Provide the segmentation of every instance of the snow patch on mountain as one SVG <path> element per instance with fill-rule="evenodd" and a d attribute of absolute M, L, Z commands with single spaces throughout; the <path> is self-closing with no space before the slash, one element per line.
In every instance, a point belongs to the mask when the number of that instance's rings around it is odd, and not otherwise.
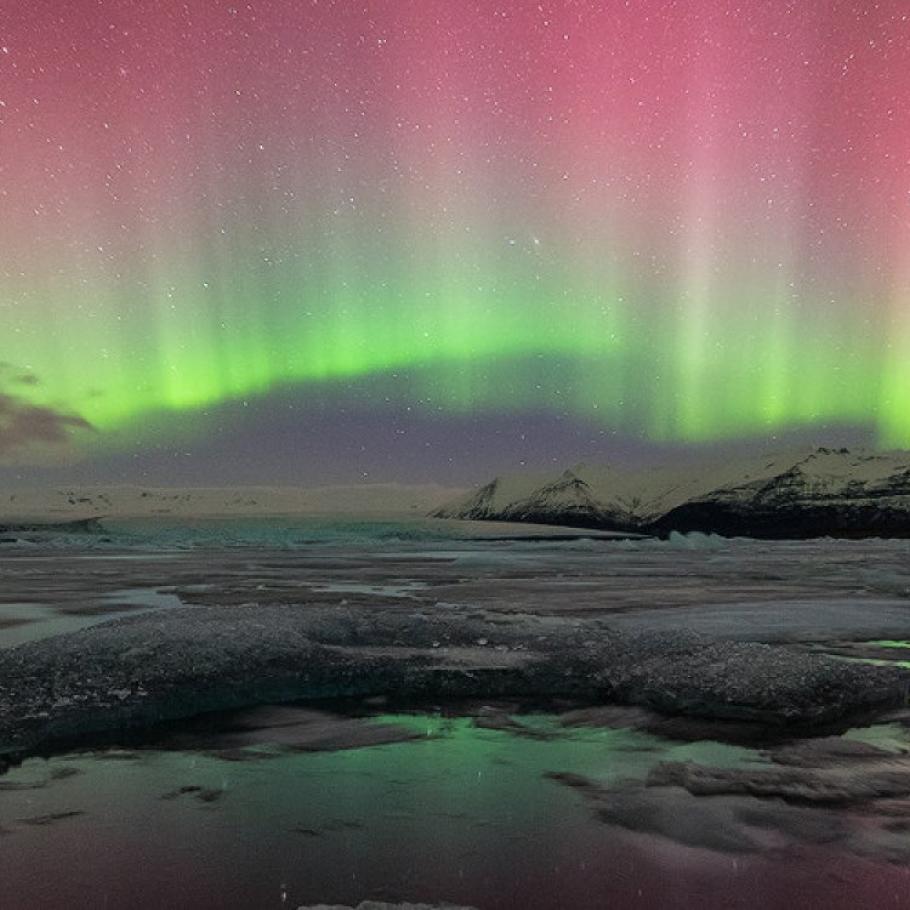
<path fill-rule="evenodd" d="M 435 512 L 436 517 L 525 521 L 666 534 L 675 531 L 766 537 L 849 536 L 910 536 L 910 452 L 879 453 L 822 448 L 726 460 L 691 466 L 622 471 L 608 465 L 580 464 L 555 475 L 524 474 L 501 477 Z"/>

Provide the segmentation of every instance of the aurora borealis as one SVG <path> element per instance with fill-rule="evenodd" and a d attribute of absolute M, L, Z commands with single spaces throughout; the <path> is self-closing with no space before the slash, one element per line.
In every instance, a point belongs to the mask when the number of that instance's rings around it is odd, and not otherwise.
<path fill-rule="evenodd" d="M 255 408 L 271 395 L 293 392 L 303 404 L 354 382 L 360 407 L 393 385 L 402 407 L 436 416 L 555 414 L 657 442 L 705 442 L 813 426 L 867 427 L 880 446 L 910 446 L 910 9 L 905 2 L 674 0 L 491 2 L 436 0 L 194 0 L 185 4 L 102 0 L 0 0 L 0 362 L 0 391 L 11 401 L 93 426 L 78 441 L 88 452 L 166 431 L 168 414 L 190 418 L 231 402 Z"/>

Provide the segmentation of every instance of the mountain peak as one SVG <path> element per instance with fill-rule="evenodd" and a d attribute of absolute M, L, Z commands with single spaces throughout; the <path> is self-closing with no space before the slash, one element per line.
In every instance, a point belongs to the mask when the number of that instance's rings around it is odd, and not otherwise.
<path fill-rule="evenodd" d="M 481 496 L 488 486 L 433 513 L 441 517 L 494 519 L 537 522 L 661 534 L 676 530 L 763 537 L 862 536 L 876 535 L 910 537 L 910 452 L 877 453 L 819 446 L 813 449 L 666 469 L 651 468 L 634 472 L 583 462 L 551 475 L 512 475 L 507 486 Z"/>

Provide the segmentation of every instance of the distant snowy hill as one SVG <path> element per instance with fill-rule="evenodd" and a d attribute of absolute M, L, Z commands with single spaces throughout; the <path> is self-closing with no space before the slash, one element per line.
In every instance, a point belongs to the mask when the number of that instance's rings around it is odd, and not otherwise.
<path fill-rule="evenodd" d="M 435 517 L 535 522 L 665 534 L 675 530 L 771 538 L 827 536 L 910 536 L 910 452 L 876 453 L 820 448 L 814 450 L 724 461 L 692 467 L 625 472 L 606 466 L 579 465 L 554 475 L 518 475 L 500 478 L 433 511 Z"/>
<path fill-rule="evenodd" d="M 182 489 L 127 487 L 66 487 L 0 492 L 0 519 L 75 519 L 91 517 L 186 517 L 279 516 L 316 514 L 331 515 L 385 515 L 424 514 L 461 491 L 434 485 L 365 484 L 314 488 L 248 487 L 226 488 L 192 488 Z"/>

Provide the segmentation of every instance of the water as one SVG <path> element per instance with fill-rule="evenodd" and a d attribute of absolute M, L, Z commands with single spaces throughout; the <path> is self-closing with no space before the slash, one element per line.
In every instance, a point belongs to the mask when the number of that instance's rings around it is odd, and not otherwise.
<path fill-rule="evenodd" d="M 101 551 L 114 549 L 167 550 L 200 547 L 231 547 L 309 548 L 333 546 L 381 548 L 415 544 L 468 543 L 480 537 L 508 543 L 510 539 L 561 538 L 568 542 L 583 540 L 610 540 L 618 536 L 603 532 L 563 528 L 546 528 L 488 523 L 458 522 L 419 518 L 381 518 L 322 517 L 212 518 L 196 519 L 173 517 L 122 519 L 103 519 L 101 532 L 33 531 L 23 532 L 0 543 L 0 552 L 37 547 L 78 548 Z"/>
<path fill-rule="evenodd" d="M 755 751 L 711 742 L 679 744 L 628 729 L 565 730 L 543 715 L 524 719 L 534 730 L 553 738 L 533 738 L 477 728 L 469 718 L 443 718 L 436 715 L 383 716 L 370 722 L 406 725 L 422 735 L 414 742 L 307 755 L 265 743 L 256 748 L 257 760 L 227 761 L 198 750 L 78 753 L 27 761 L 0 780 L 9 785 L 40 785 L 33 789 L 0 791 L 0 905 L 9 910 L 50 907 L 277 908 L 323 902 L 355 904 L 364 899 L 461 902 L 488 910 L 501 908 L 706 907 L 804 907 L 907 906 L 893 900 L 894 888 L 908 884 L 905 868 L 822 850 L 781 849 L 766 855 L 719 853 L 603 824 L 576 792 L 544 776 L 549 771 L 572 771 L 607 783 L 642 775 L 659 760 L 693 760 L 718 765 L 748 765 L 762 762 Z"/>
<path fill-rule="evenodd" d="M 511 908 L 815 907 L 910 906 L 910 864 L 887 855 L 862 833 L 869 820 L 858 817 L 852 845 L 799 842 L 771 827 L 748 830 L 757 847 L 736 851 L 704 846 L 737 825 L 738 804 L 719 798 L 681 802 L 682 790 L 636 804 L 626 824 L 605 823 L 586 796 L 544 775 L 570 771 L 612 785 L 627 777 L 640 782 L 658 761 L 690 759 L 717 766 L 766 762 L 760 752 L 710 742 L 676 743 L 632 729 L 566 729 L 550 716 L 524 718 L 532 735 L 478 728 L 471 719 L 425 714 L 375 718 L 369 723 L 405 725 L 421 735 L 413 741 L 328 752 L 300 752 L 285 727 L 268 729 L 255 744 L 225 750 L 223 738 L 143 748 L 32 758 L 0 778 L 0 910 L 48 907 L 283 908 L 322 902 L 357 903 L 364 898 L 460 902 L 487 910 Z M 360 521 L 327 519 L 108 522 L 103 535 L 37 535 L 0 547 L 0 646 L 11 646 L 142 610 L 226 604 L 358 605 L 374 609 L 477 609 L 604 617 L 619 625 L 659 629 L 679 624 L 719 635 L 799 642 L 826 648 L 849 638 L 903 655 L 910 634 L 908 541 L 729 541 L 697 535 L 645 541 L 523 536 L 523 529 L 418 520 Z M 849 736 L 910 750 L 904 727 L 881 726 Z M 910 838 L 891 831 L 888 850 Z M 166 799 L 182 787 L 200 788 Z"/>

